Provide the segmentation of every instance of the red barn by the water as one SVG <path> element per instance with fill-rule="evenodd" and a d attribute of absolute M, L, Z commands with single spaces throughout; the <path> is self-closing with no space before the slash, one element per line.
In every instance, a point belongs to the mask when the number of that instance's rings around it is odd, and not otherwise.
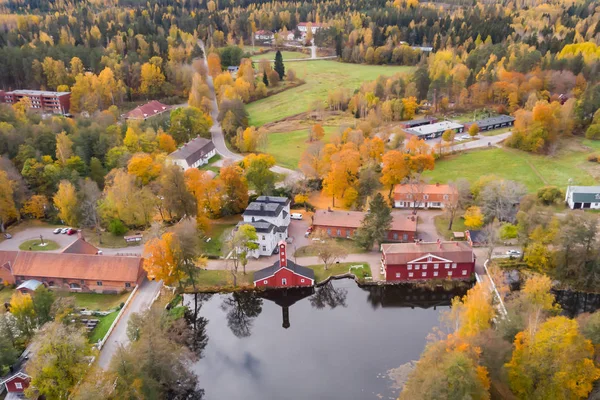
<path fill-rule="evenodd" d="M 0 383 L 0 385 L 5 385 L 6 389 L 9 394 L 7 397 L 12 395 L 17 397 L 17 398 L 21 397 L 23 392 L 29 387 L 30 377 L 26 374 L 22 372 L 18 372 Z"/>
<path fill-rule="evenodd" d="M 382 264 L 386 281 L 413 281 L 435 279 L 471 279 L 474 272 L 476 258 L 471 247 L 468 242 L 439 242 L 417 243 L 384 244 L 381 246 L 382 252 Z"/>
<path fill-rule="evenodd" d="M 296 264 L 287 258 L 286 242 L 279 242 L 279 260 L 275 262 L 272 266 L 265 268 L 254 273 L 254 283 L 255 287 L 275 288 L 314 286 L 314 270 Z"/>

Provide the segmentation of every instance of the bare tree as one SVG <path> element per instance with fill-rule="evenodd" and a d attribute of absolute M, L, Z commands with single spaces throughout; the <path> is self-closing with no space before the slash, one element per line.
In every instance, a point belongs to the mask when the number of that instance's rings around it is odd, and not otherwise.
<path fill-rule="evenodd" d="M 449 223 L 448 228 L 449 232 L 452 228 L 455 217 L 458 211 L 464 209 L 466 204 L 470 197 L 470 187 L 469 182 L 465 179 L 461 178 L 453 182 L 449 182 L 449 186 L 451 191 L 449 198 L 445 205 L 445 211 L 448 217 Z"/>
<path fill-rule="evenodd" d="M 413 212 L 415 215 L 417 210 L 422 203 L 424 207 L 424 196 L 425 182 L 420 179 L 420 173 L 415 176 L 408 181 L 408 185 L 410 194 L 413 201 Z"/>
<path fill-rule="evenodd" d="M 500 221 L 512 221 L 516 215 L 515 210 L 521 199 L 527 192 L 525 187 L 520 183 L 509 180 L 494 180 L 486 184 L 479 195 L 479 200 L 483 213 L 490 219 L 497 219 Z"/>
<path fill-rule="evenodd" d="M 482 229 L 483 233 L 483 243 L 487 250 L 487 259 L 491 259 L 494 250 L 499 241 L 499 235 L 500 223 L 495 219 L 493 222 L 487 225 Z"/>
<path fill-rule="evenodd" d="M 346 248 L 341 245 L 327 235 L 327 233 L 321 230 L 322 231 L 317 231 L 315 236 L 319 239 L 316 245 L 315 245 L 318 258 L 323 262 L 325 271 L 334 263 L 339 261 L 345 258 L 348 254 Z"/>

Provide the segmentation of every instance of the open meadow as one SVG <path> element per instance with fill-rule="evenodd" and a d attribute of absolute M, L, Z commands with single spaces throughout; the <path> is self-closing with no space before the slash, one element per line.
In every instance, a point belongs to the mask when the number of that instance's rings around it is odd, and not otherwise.
<path fill-rule="evenodd" d="M 284 61 L 291 59 L 300 59 L 309 58 L 311 55 L 300 52 L 292 51 L 281 51 L 282 56 Z M 266 59 L 272 61 L 275 59 L 276 51 L 270 51 L 263 54 L 259 54 L 251 56 L 251 59 L 256 62 L 262 59 Z"/>
<path fill-rule="evenodd" d="M 308 141 L 308 127 L 307 129 L 285 132 L 269 133 L 267 145 L 264 152 L 273 155 L 278 165 L 292 169 L 297 169 L 301 156 L 304 151 L 310 144 Z M 337 131 L 338 127 L 328 126 L 324 126 L 325 135 L 322 141 L 328 142 L 332 134 Z"/>
<path fill-rule="evenodd" d="M 587 162 L 587 156 L 594 153 L 600 146 L 595 142 L 574 140 L 569 145 L 555 156 L 536 155 L 513 149 L 505 148 L 483 149 L 455 155 L 436 162 L 435 169 L 424 174 L 430 181 L 443 183 L 461 178 L 465 178 L 472 183 L 478 180 L 481 176 L 494 175 L 500 178 L 518 181 L 525 185 L 529 191 L 533 192 L 542 187 L 549 185 L 557 186 L 564 189 L 571 178 L 574 185 L 592 185 L 597 184 L 600 173 L 600 164 Z"/>
<path fill-rule="evenodd" d="M 364 65 L 344 63 L 328 60 L 306 61 L 290 62 L 285 65 L 287 71 L 293 68 L 298 78 L 304 79 L 306 83 L 300 86 L 249 104 L 246 108 L 249 114 L 249 121 L 250 125 L 259 127 L 267 123 L 276 121 L 297 114 L 308 111 L 309 106 L 316 100 L 326 100 L 328 91 L 336 88 L 343 87 L 352 90 L 359 88 L 362 83 L 376 79 L 380 75 L 390 76 L 397 73 L 409 73 L 413 71 L 414 67 L 398 66 Z"/>

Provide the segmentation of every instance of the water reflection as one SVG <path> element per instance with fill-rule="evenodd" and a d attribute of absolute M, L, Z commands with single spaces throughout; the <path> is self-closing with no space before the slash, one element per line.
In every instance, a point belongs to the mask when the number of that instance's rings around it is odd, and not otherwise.
<path fill-rule="evenodd" d="M 466 289 L 449 291 L 420 289 L 401 287 L 358 287 L 352 280 L 339 280 L 315 289 L 217 294 L 207 298 L 186 296 L 186 303 L 196 307 L 198 317 L 211 321 L 204 326 L 208 340 L 201 359 L 193 367 L 208 400 L 234 399 L 257 400 L 275 399 L 280 400 L 326 399 L 331 400 L 397 398 L 399 389 L 393 387 L 387 371 L 419 358 L 426 343 L 426 337 L 439 323 L 440 309 L 450 306 L 450 299 L 456 295 L 464 295 Z"/>
<path fill-rule="evenodd" d="M 573 318 L 582 313 L 592 313 L 600 309 L 600 294 L 563 290 L 553 290 L 552 293 L 556 296 L 556 301 L 561 307 L 563 311 L 562 313 L 570 318 Z"/>

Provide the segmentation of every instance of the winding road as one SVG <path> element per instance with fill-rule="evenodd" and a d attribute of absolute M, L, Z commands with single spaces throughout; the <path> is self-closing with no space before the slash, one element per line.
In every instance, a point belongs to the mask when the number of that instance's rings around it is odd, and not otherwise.
<path fill-rule="evenodd" d="M 212 95 L 212 109 L 211 116 L 213 120 L 213 125 L 210 130 L 212 140 L 215 146 L 217 153 L 221 155 L 224 159 L 228 159 L 234 161 L 239 161 L 243 159 L 242 155 L 233 152 L 227 147 L 223 131 L 218 119 L 219 111 L 212 77 L 207 74 L 207 83 Z M 274 166 L 271 170 L 276 173 L 286 175 L 285 182 L 295 182 L 303 179 L 303 174 L 298 171 L 296 171 L 279 166 Z M 204 44 L 200 39 L 198 42 L 204 54 L 206 54 Z M 207 58 L 204 56 L 203 61 L 208 71 Z"/>

